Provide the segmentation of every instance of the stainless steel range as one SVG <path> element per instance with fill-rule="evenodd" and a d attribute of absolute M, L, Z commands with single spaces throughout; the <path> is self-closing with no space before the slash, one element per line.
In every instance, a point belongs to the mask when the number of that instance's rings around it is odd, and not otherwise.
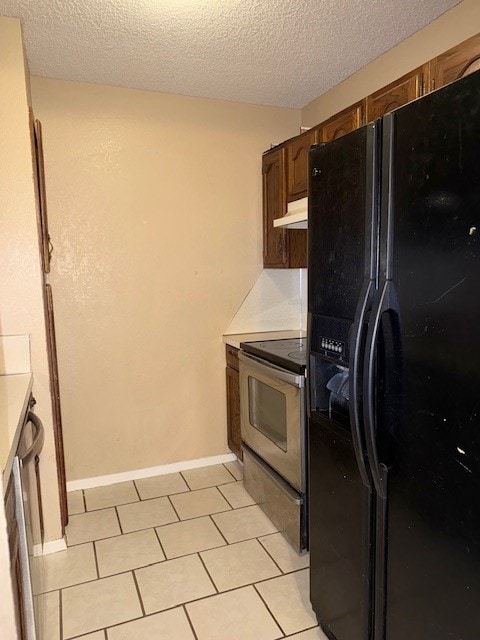
<path fill-rule="evenodd" d="M 241 343 L 239 352 L 240 374 L 241 429 L 244 455 L 244 483 L 247 490 L 298 552 L 307 547 L 306 497 L 306 440 L 305 395 L 306 338 L 292 339 Z"/>

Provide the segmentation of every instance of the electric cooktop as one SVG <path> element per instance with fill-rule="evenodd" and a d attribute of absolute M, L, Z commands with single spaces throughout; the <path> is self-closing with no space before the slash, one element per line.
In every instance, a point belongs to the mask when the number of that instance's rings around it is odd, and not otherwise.
<path fill-rule="evenodd" d="M 307 338 L 293 338 L 289 339 L 262 341 L 246 342 L 240 344 L 240 348 L 244 351 L 263 359 L 273 364 L 299 374 L 304 374 L 306 368 L 307 354 L 306 356 Z"/>

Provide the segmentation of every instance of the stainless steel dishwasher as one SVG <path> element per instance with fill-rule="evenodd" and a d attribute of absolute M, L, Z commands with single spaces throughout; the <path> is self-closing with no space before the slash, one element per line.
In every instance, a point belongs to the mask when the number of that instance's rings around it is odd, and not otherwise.
<path fill-rule="evenodd" d="M 22 589 L 22 604 L 24 631 L 27 640 L 40 640 L 36 618 L 32 585 L 35 578 L 35 565 L 32 561 L 34 555 L 40 555 L 42 551 L 43 539 L 43 522 L 39 468 L 39 456 L 44 444 L 44 428 L 40 419 L 30 410 L 27 414 L 23 425 L 19 443 L 13 465 L 13 473 L 15 492 L 15 512 L 19 533 L 19 543 Z M 30 408 L 35 404 L 33 397 L 30 402 Z"/>

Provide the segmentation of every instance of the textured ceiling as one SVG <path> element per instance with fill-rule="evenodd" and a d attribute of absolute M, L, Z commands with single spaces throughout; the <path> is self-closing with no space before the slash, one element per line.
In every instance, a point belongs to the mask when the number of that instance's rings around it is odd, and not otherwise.
<path fill-rule="evenodd" d="M 31 73 L 39 76 L 117 85 L 173 93 L 280 106 L 301 107 L 457 4 L 458 0 L 0 0 L 0 15 L 15 16 L 22 18 L 26 48 Z"/>

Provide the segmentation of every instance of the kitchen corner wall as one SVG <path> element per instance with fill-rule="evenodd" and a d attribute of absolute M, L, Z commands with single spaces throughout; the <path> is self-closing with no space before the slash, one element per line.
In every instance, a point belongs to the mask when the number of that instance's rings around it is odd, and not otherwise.
<path fill-rule="evenodd" d="M 44 513 L 45 542 L 61 538 L 60 512 L 49 379 L 45 322 L 42 293 L 42 278 L 39 248 L 28 106 L 29 102 L 28 75 L 26 71 L 20 22 L 16 19 L 0 17 L 0 181 L 0 335 L 17 334 L 30 334 L 31 360 L 34 381 L 33 392 L 37 402 L 35 411 L 41 418 L 45 428 L 45 441 L 40 464 L 42 501 Z"/>
<path fill-rule="evenodd" d="M 300 111 L 217 101 L 91 84 L 31 78 L 33 107 L 43 126 L 49 220 L 54 249 L 51 279 L 53 287 L 68 481 L 227 453 L 223 332 L 262 270 L 261 153 L 273 142 L 279 142 L 299 132 Z"/>

